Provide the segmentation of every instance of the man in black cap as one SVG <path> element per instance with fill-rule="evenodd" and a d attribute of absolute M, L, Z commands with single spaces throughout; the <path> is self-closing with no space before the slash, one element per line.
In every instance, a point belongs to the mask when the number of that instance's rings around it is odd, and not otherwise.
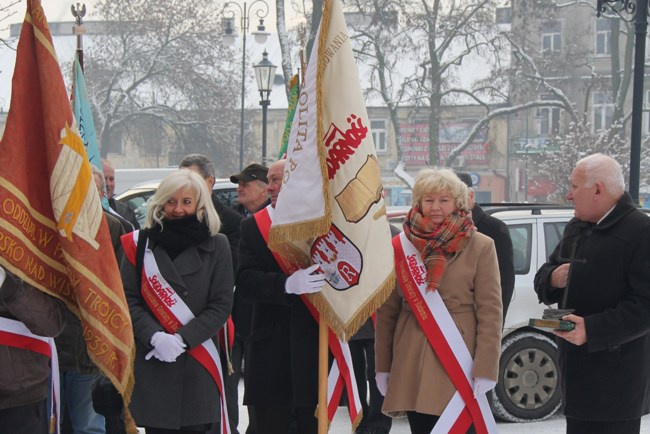
<path fill-rule="evenodd" d="M 238 184 L 237 193 L 238 193 L 236 210 L 246 217 L 250 216 L 270 203 L 266 190 L 268 183 L 267 177 L 268 167 L 254 163 L 244 168 L 241 173 L 234 175 L 230 177 L 231 182 Z"/>
<path fill-rule="evenodd" d="M 502 221 L 485 213 L 483 209 L 474 201 L 475 195 L 471 176 L 467 173 L 460 172 L 455 174 L 469 187 L 468 206 L 470 208 L 473 220 L 478 232 L 482 233 L 493 239 L 497 254 L 501 284 L 503 309 L 504 320 L 513 294 L 515 279 L 513 252 L 513 246 L 509 231 L 506 224 Z"/>

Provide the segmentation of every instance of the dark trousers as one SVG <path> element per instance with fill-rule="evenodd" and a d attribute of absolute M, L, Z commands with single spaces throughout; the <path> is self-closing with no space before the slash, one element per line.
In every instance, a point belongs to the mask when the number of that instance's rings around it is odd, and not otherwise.
<path fill-rule="evenodd" d="M 225 358 L 222 354 L 222 367 L 224 374 L 224 386 L 226 398 L 228 413 L 230 427 L 232 434 L 239 434 L 237 427 L 239 422 L 238 393 L 238 389 L 241 373 L 243 354 L 243 344 L 236 336 L 231 351 L 231 358 L 233 373 L 229 375 Z M 216 433 L 219 432 L 220 427 L 216 425 Z"/>
<path fill-rule="evenodd" d="M 439 419 L 439 416 L 424 414 L 416 412 L 408 411 L 407 416 L 410 428 L 412 434 L 430 434 L 433 428 Z M 467 430 L 467 434 L 476 434 L 473 425 Z"/>
<path fill-rule="evenodd" d="M 0 410 L 0 426 L 4 432 L 15 434 L 49 434 L 49 426 L 47 406 L 47 399 L 34 403 Z"/>
<path fill-rule="evenodd" d="M 233 373 L 228 375 L 227 364 L 222 354 L 222 369 L 224 373 L 224 385 L 230 426 L 232 434 L 239 434 L 238 428 L 239 418 L 239 403 L 238 388 L 242 375 L 242 367 L 244 356 L 244 342 L 236 334 L 231 351 L 231 360 Z M 256 432 L 254 425 L 254 408 L 248 405 L 247 409 L 249 418 L 249 426 L 243 431 L 247 434 L 255 434 Z M 220 426 L 217 423 L 209 434 L 216 434 L 220 433 Z"/>
<path fill-rule="evenodd" d="M 411 434 L 430 434 L 433 428 L 437 422 L 440 416 L 437 416 L 410 411 L 407 411 L 407 418 L 410 426 Z"/>
<path fill-rule="evenodd" d="M 363 417 L 357 429 L 357 432 L 368 432 L 385 434 L 390 431 L 392 423 L 392 419 L 380 412 L 383 404 L 384 398 L 378 390 L 375 379 L 375 362 L 374 339 L 359 339 L 349 341 L 349 345 L 353 366 L 355 376 L 360 398 L 363 412 Z"/>
<path fill-rule="evenodd" d="M 586 421 L 568 417 L 566 418 L 567 426 L 566 434 L 573 434 L 639 434 L 640 432 L 641 418 L 628 421 Z"/>
<path fill-rule="evenodd" d="M 316 407 L 277 407 L 255 406 L 255 426 L 259 428 L 264 434 L 287 434 L 290 429 L 290 422 L 292 418 L 292 410 L 295 415 L 296 432 L 300 434 L 317 434 L 318 430 L 318 421 L 315 414 Z"/>

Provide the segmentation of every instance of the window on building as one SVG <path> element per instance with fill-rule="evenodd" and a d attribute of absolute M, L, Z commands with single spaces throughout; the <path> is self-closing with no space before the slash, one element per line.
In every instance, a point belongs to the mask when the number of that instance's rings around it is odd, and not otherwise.
<path fill-rule="evenodd" d="M 496 24 L 511 24 L 512 22 L 512 11 L 511 7 L 497 7 L 496 10 Z"/>
<path fill-rule="evenodd" d="M 386 120 L 371 120 L 371 127 L 372 135 L 376 150 L 379 153 L 383 153 L 387 152 L 386 133 Z"/>
<path fill-rule="evenodd" d="M 593 97 L 592 109 L 593 111 L 593 130 L 597 131 L 611 127 L 614 106 L 610 92 L 594 92 Z"/>
<path fill-rule="evenodd" d="M 596 48 L 595 46 L 596 55 L 601 56 L 607 56 L 611 54 L 611 23 L 610 19 L 605 18 L 601 18 L 596 21 Z"/>
<path fill-rule="evenodd" d="M 561 52 L 561 41 L 562 25 L 561 21 L 554 20 L 545 22 L 542 27 L 542 51 L 547 52 Z"/>
<path fill-rule="evenodd" d="M 558 134 L 560 126 L 560 108 L 554 107 L 545 107 L 539 109 L 537 113 L 539 120 L 539 132 L 540 136 L 545 136 L 554 135 Z"/>

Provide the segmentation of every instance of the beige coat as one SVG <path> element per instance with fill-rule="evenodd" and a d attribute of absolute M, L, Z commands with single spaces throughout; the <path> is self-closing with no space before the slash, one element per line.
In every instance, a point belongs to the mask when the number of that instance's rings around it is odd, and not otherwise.
<path fill-rule="evenodd" d="M 390 377 L 387 392 L 382 409 L 384 413 L 394 416 L 403 416 L 405 411 L 414 411 L 425 414 L 440 415 L 455 392 L 455 388 L 440 363 L 398 286 L 383 306 L 378 309 L 376 327 L 376 372 L 390 372 Z M 485 235 L 475 232 L 462 250 L 449 261 L 439 289 L 442 298 L 474 359 L 473 376 L 497 380 L 502 324 L 502 306 L 497 258 L 493 241 Z"/>

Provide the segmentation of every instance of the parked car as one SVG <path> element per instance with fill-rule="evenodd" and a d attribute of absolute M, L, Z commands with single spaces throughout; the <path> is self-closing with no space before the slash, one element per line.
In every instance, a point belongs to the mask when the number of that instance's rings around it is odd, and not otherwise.
<path fill-rule="evenodd" d="M 115 199 L 128 205 L 135 213 L 141 228 L 144 224 L 148 201 L 155 193 L 161 180 L 155 180 L 138 184 L 123 192 L 115 196 Z M 232 207 L 237 204 L 237 184 L 232 183 L 229 179 L 216 179 L 212 192 L 216 192 L 219 199 L 228 206 Z"/>
<path fill-rule="evenodd" d="M 562 406 L 557 349 L 554 336 L 547 331 L 527 326 L 530 318 L 540 318 L 546 306 L 538 302 L 534 287 L 534 277 L 537 271 L 546 261 L 561 239 L 565 227 L 574 214 L 572 207 L 527 205 L 483 207 L 487 213 L 502 220 L 507 224 L 513 244 L 515 275 L 515 289 L 504 325 L 498 383 L 488 396 L 493 413 L 501 419 L 513 422 L 540 420 L 552 415 Z"/>
<path fill-rule="evenodd" d="M 565 226 L 574 215 L 572 207 L 525 204 L 515 204 L 501 205 L 483 204 L 485 212 L 504 221 L 507 225 L 513 242 L 515 273 L 515 287 L 504 326 L 501 351 L 498 384 L 488 395 L 493 414 L 502 420 L 514 422 L 525 422 L 544 419 L 554 414 L 561 406 L 561 396 L 557 350 L 554 336 L 549 332 L 528 326 L 529 318 L 540 318 L 546 306 L 538 302 L 533 286 L 534 274 L 545 261 L 561 239 Z M 391 223 L 399 226 L 409 207 L 388 207 L 387 215 Z"/>

